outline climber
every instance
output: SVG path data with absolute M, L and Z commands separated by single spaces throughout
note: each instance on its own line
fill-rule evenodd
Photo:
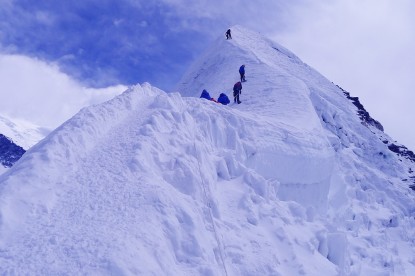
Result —
M 241 102 L 239 99 L 239 95 L 241 94 L 242 86 L 241 82 L 236 82 L 233 88 L 234 103 L 236 103 L 236 101 L 239 105 Z
M 241 82 L 245 82 L 246 81 L 245 78 L 245 65 L 242 65 L 239 69 L 240 76 L 241 80 Z
M 210 96 L 209 92 L 208 92 L 204 89 L 202 92 L 202 93 L 200 97 L 201 98 L 207 99 L 208 100 L 213 101 L 217 103 L 219 101 L 217 101 L 213 98 Z
M 224 105 L 226 105 L 230 103 L 230 101 L 228 97 L 225 93 L 221 93 L 218 99 L 218 102 Z
M 229 28 L 226 32 L 226 39 L 232 39 L 231 32 L 231 31 Z

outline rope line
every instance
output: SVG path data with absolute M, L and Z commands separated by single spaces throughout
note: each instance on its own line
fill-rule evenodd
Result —
M 213 218 L 211 207 L 211 204 L 208 195 L 208 189 L 203 177 L 202 178 L 200 159 L 199 161 L 200 156 L 197 155 L 199 155 L 196 147 L 196 140 L 194 140 L 194 147 L 196 154 L 199 171 L 199 175 L 201 180 L 202 187 L 204 194 L 205 199 L 208 210 L 210 221 L 211 222 L 216 241 L 218 245 L 220 260 L 221 258 L 222 265 L 226 276 L 228 276 L 228 274 L 223 256 L 221 243 L 219 238 Z

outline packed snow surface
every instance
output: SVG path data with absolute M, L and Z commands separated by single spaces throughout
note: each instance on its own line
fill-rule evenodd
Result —
M 105 103 L 85 108 L 28 151 L 16 165 L 0 177 L 0 274 L 69 275 L 388 275 L 415 275 L 414 228 L 414 197 L 406 182 L 412 173 L 412 164 L 389 150 L 383 141 L 391 138 L 377 129 L 362 123 L 356 113 L 356 107 L 343 95 L 341 90 L 281 46 L 237 25 L 232 30 L 233 40 L 218 39 L 203 57 L 192 66 L 177 88 L 178 93 L 166 93 L 148 84 L 134 86 L 121 95 Z M 214 98 L 224 91 L 232 100 L 232 86 L 239 79 L 238 69 L 241 64 L 246 64 L 246 76 L 241 97 L 242 104 L 221 105 L 198 97 L 203 89 L 207 89 Z

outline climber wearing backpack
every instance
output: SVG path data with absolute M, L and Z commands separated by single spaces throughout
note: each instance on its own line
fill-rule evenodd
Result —
M 231 31 L 229 28 L 226 32 L 226 39 L 232 39 L 231 35 Z
M 218 102 L 224 105 L 226 105 L 230 103 L 230 101 L 228 97 L 225 93 L 221 93 L 218 99 Z
M 236 82 L 233 88 L 234 102 L 239 104 L 242 102 L 239 99 L 239 95 L 241 94 L 242 86 L 241 82 L 237 82 L 237 84 Z
M 201 96 L 200 97 L 200 98 L 204 98 L 208 100 L 212 100 L 211 99 L 209 92 L 208 92 L 204 89 L 202 92 Z
M 212 101 L 217 102 L 219 101 L 217 101 L 213 98 L 210 96 L 209 92 L 208 92 L 204 89 L 202 92 L 201 96 L 199 97 L 202 98 Z
M 241 82 L 245 82 L 246 81 L 245 78 L 245 65 L 242 65 L 239 69 L 240 76 L 241 80 Z

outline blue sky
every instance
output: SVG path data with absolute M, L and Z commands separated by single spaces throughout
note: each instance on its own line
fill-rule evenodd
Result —
M 334 82 L 361 99 L 368 111 L 385 126 L 386 132 L 415 150 L 415 129 L 411 128 L 415 113 L 411 104 L 415 101 L 413 72 L 415 57 L 412 53 L 415 48 L 415 2 L 410 0 L 291 0 L 260 0 L 256 1 L 242 0 L 159 0 L 100 0 L 71 1 L 19 0 L 0 0 L 0 54 L 4 57 L 0 69 L 0 113 L 9 113 L 18 117 L 22 109 L 15 103 L 15 110 L 8 94 L 28 93 L 40 95 L 35 106 L 42 106 L 42 113 L 49 98 L 56 98 L 55 105 L 70 95 L 80 96 L 85 89 L 109 89 L 117 84 L 118 91 L 128 85 L 147 81 L 164 90 L 171 91 L 186 69 L 216 37 L 223 35 L 228 26 L 239 24 L 260 32 L 290 49 L 304 61 Z M 67 78 L 65 91 L 60 98 L 55 95 L 63 80 Z M 23 88 L 15 84 L 27 83 Z M 22 70 L 31 76 L 22 76 Z M 42 118 L 52 117 L 45 113 Z M 48 75 L 40 75 L 46 70 Z M 45 124 L 45 119 L 37 122 Z M 41 70 L 20 68 L 37 68 Z
M 2 29 L 1 34 L 1 42 L 4 52 L 11 53 L 17 53 L 59 63 L 61 70 L 89 86 L 100 87 L 122 83 L 129 84 L 145 81 L 156 83 L 166 89 L 177 80 L 179 72 L 193 59 L 193 55 L 201 50 L 208 40 L 204 38 L 205 34 L 189 28 L 174 28 L 182 23 L 174 11 L 174 7 L 164 4 L 159 4 L 155 1 L 99 1 L 95 0 L 81 1 L 46 1 L 20 0 L 12 2 L 0 11 Z
M 0 0 L 1 7 L 0 14 L 0 43 L 4 54 L 19 54 L 58 64 L 61 71 L 90 87 L 104 87 L 121 83 L 127 85 L 147 81 L 165 90 L 171 89 L 189 65 L 208 45 L 213 39 L 220 35 L 230 26 L 236 24 L 246 25 L 265 32 L 276 31 L 284 27 L 282 17 L 289 8 L 302 1 L 296 0 L 287 5 L 282 1 L 269 1 L 265 0 L 255 1 L 216 1 L 164 0 L 160 1 L 136 0 L 91 0 L 79 1 L 15 0 Z

